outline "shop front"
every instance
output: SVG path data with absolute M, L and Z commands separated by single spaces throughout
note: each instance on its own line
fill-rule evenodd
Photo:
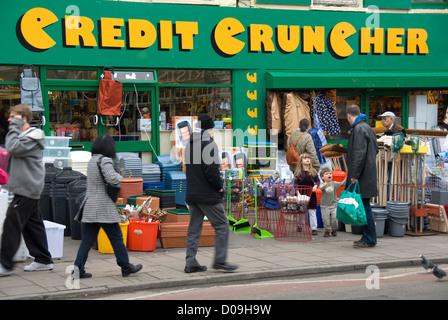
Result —
M 377 116 L 385 111 L 394 111 L 403 127 L 425 126 L 426 130 L 433 122 L 420 123 L 409 111 L 410 96 L 425 95 L 432 104 L 436 104 L 436 125 L 442 125 L 447 103 L 448 64 L 443 30 L 447 30 L 448 22 L 444 14 L 390 13 L 377 13 L 379 24 L 373 29 L 366 28 L 367 22 L 376 13 L 314 10 L 282 10 L 100 1 L 81 0 L 74 4 L 68 1 L 25 1 L 20 2 L 6 1 L 2 5 L 0 24 L 2 31 L 0 66 L 0 104 L 3 117 L 8 107 L 20 102 L 20 75 L 24 65 L 33 65 L 41 83 L 44 111 L 36 114 L 35 125 L 40 126 L 47 135 L 67 135 L 72 137 L 70 147 L 90 151 L 94 139 L 98 134 L 108 133 L 114 137 L 118 152 L 139 152 L 146 163 L 156 161 L 156 155 L 170 153 L 178 135 L 176 119 L 208 113 L 216 120 L 218 146 L 237 147 L 253 136 L 264 142 L 270 139 L 266 114 L 266 96 L 268 91 L 313 93 L 332 90 L 341 134 L 330 135 L 327 139 L 344 140 L 348 129 L 344 108 L 353 103 L 359 105 L 372 126 L 376 125 Z M 98 114 L 99 85 L 105 68 L 113 68 L 115 79 L 123 83 L 121 111 L 117 117 Z M 0 131 L 3 138 L 7 128 L 6 119 L 1 118 Z M 243 136 L 234 136 L 233 129 L 241 129 Z M 274 138 L 282 145 L 284 138 L 280 135 Z

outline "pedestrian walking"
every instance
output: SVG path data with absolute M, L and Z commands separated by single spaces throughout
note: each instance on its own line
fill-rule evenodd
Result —
M 377 180 L 376 157 L 378 150 L 377 140 L 375 133 L 366 121 L 366 115 L 360 113 L 359 105 L 351 105 L 346 109 L 347 119 L 351 126 L 351 133 L 348 141 L 347 150 L 347 165 L 348 169 L 347 176 L 347 182 L 355 183 L 359 182 L 360 191 L 363 204 L 365 209 L 367 220 L 367 225 L 363 226 L 363 235 L 361 239 L 354 242 L 354 247 L 374 247 L 377 243 L 375 224 L 370 204 L 370 198 L 377 196 Z
M 124 244 L 122 232 L 119 225 L 120 219 L 116 209 L 116 205 L 107 193 L 106 188 L 105 181 L 110 184 L 117 185 L 122 181 L 122 176 L 114 170 L 113 158 L 116 156 L 114 139 L 111 136 L 104 134 L 97 137 L 92 147 L 92 156 L 87 167 L 87 183 L 86 196 L 80 206 L 82 208 L 74 219 L 83 222 L 83 236 L 74 265 L 73 278 L 90 278 L 93 274 L 85 272 L 85 264 L 87 260 L 89 252 L 97 238 L 100 228 L 103 228 L 113 248 L 117 263 L 121 268 L 122 276 L 126 277 L 141 270 L 143 265 L 134 265 L 130 263 L 127 251 Z M 99 166 L 102 168 L 100 173 Z
M 24 267 L 24 271 L 41 271 L 53 269 L 53 261 L 48 246 L 45 228 L 42 217 L 38 210 L 40 197 L 44 187 L 45 170 L 42 160 L 42 151 L 44 147 L 44 132 L 37 128 L 31 127 L 32 112 L 27 105 L 21 104 L 9 108 L 9 129 L 5 141 L 5 147 L 11 156 L 6 170 L 9 176 L 8 183 L 2 187 L 15 194 L 7 210 L 2 233 L 0 256 L 0 276 L 11 275 L 14 265 L 13 259 L 20 245 L 22 235 L 30 254 L 34 258 L 34 262 Z
M 317 235 L 317 219 L 316 215 L 317 203 L 316 190 L 320 183 L 317 170 L 312 166 L 311 161 L 311 156 L 307 153 L 303 153 L 299 156 L 297 168 L 294 174 L 294 185 L 305 186 L 312 187 L 312 191 L 308 207 L 308 211 L 310 227 L 313 235 Z
M 320 189 L 322 192 L 320 205 L 322 218 L 325 232 L 324 233 L 324 237 L 335 236 L 337 235 L 337 231 L 338 223 L 336 218 L 337 206 L 337 192 L 340 187 L 346 183 L 346 177 L 342 182 L 332 181 L 332 173 L 331 169 L 327 168 L 323 168 L 320 172 L 320 176 L 323 182 L 320 186 Z
M 186 146 L 185 157 L 187 189 L 186 198 L 190 213 L 190 220 L 187 233 L 186 264 L 184 271 L 187 273 L 207 271 L 207 267 L 199 264 L 196 257 L 203 225 L 204 216 L 207 217 L 215 231 L 215 253 L 213 267 L 215 269 L 229 272 L 237 269 L 236 265 L 229 264 L 227 261 L 227 255 L 229 232 L 229 225 L 223 204 L 223 180 L 220 174 L 220 164 L 218 147 L 213 139 L 214 127 L 214 121 L 208 114 L 200 114 L 198 117 L 198 128 L 190 137 L 189 141 Z

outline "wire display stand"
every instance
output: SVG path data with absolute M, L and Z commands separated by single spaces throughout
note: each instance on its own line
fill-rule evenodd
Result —
M 274 239 L 282 241 L 295 242 L 304 242 L 312 240 L 311 231 L 309 225 L 307 213 L 309 203 L 312 191 L 312 187 L 304 186 L 292 186 L 284 185 L 282 186 L 277 186 L 277 194 L 280 206 L 280 216 L 274 236 Z

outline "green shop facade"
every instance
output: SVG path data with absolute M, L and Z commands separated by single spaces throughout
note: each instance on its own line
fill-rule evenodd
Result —
M 33 65 L 41 84 L 44 107 L 44 114 L 36 115 L 35 124 L 41 127 L 47 135 L 71 135 L 71 148 L 90 150 L 95 136 L 107 132 L 115 137 L 117 152 L 140 152 L 147 162 L 155 161 L 154 151 L 158 154 L 169 153 L 172 145 L 173 117 L 194 116 L 204 112 L 213 116 L 222 134 L 217 144 L 227 147 L 240 145 L 230 129 L 242 129 L 245 137 L 256 136 L 262 140 L 267 139 L 265 105 L 267 91 L 312 91 L 336 89 L 336 106 L 341 127 L 345 126 L 345 106 L 356 102 L 374 126 L 377 115 L 385 111 L 394 111 L 405 128 L 410 126 L 409 102 L 412 95 L 427 95 L 428 101 L 437 104 L 438 124 L 442 125 L 446 110 L 446 90 L 448 86 L 448 67 L 446 35 L 448 28 L 448 15 L 432 13 L 330 11 L 322 10 L 286 10 L 100 1 L 31 0 L 17 1 L 2 1 L 0 24 L 2 32 L 0 63 L 0 106 L 2 113 L 0 134 L 4 137 L 7 127 L 5 115 L 9 106 L 20 103 L 20 73 L 24 65 Z M 123 83 L 121 114 L 115 118 L 98 115 L 97 105 L 99 84 L 104 69 L 113 68 L 115 79 Z

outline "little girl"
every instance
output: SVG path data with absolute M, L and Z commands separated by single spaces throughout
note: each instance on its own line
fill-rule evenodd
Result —
M 304 153 L 299 156 L 298 165 L 294 174 L 294 185 L 306 186 L 313 187 L 308 208 L 308 212 L 310 221 L 310 227 L 312 231 L 312 235 L 317 235 L 317 220 L 316 216 L 317 200 L 315 191 L 319 185 L 320 181 L 319 179 L 317 170 L 311 166 L 311 158 L 309 154 Z

